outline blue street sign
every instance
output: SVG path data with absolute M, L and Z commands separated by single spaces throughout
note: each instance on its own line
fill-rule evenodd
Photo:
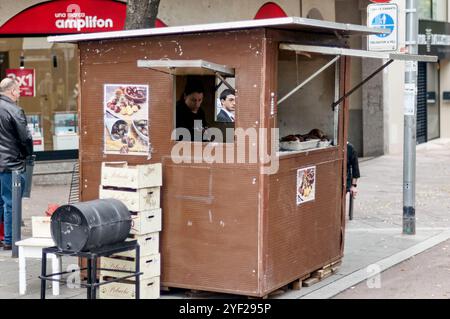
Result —
M 388 14 L 383 13 L 378 15 L 374 18 L 372 22 L 372 26 L 378 28 L 387 29 L 391 32 L 384 34 L 378 34 L 377 37 L 382 38 L 384 38 L 388 36 L 393 32 L 395 27 L 395 23 L 393 17 Z
M 388 33 L 376 33 L 368 36 L 368 51 L 396 51 L 398 47 L 398 8 L 396 4 L 388 3 L 378 3 L 376 4 L 372 4 L 367 7 L 367 23 L 370 28 L 386 30 Z

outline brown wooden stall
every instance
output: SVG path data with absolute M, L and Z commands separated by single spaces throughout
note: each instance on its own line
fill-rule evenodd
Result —
M 102 162 L 126 161 L 130 164 L 163 163 L 163 184 L 161 198 L 163 213 L 163 227 L 160 247 L 162 267 L 161 284 L 165 286 L 262 297 L 343 257 L 345 218 L 346 147 L 348 119 L 348 99 L 333 109 L 331 104 L 349 90 L 350 59 L 339 53 L 337 58 L 312 50 L 316 46 L 346 47 L 349 35 L 361 36 L 374 31 L 362 27 L 298 18 L 278 19 L 144 30 L 53 37 L 49 41 L 78 42 L 80 55 L 81 94 L 79 110 L 81 197 L 84 201 L 98 198 Z M 198 142 L 177 142 L 172 135 L 175 124 L 175 105 L 187 75 L 201 76 L 206 87 L 212 88 L 202 104 L 208 121 L 223 131 L 228 126 L 215 121 L 216 85 L 224 79 L 236 89 L 237 108 L 234 129 L 280 128 L 280 137 L 291 134 L 304 134 L 317 127 L 329 137 L 331 144 L 297 151 L 281 151 L 278 138 L 266 144 L 274 151 L 270 165 L 261 161 L 240 163 L 235 159 L 233 163 L 208 163 L 205 158 L 197 163 L 194 147 L 204 152 L 209 144 Z M 105 154 L 104 84 L 148 85 L 151 156 L 138 156 Z M 305 168 L 313 168 L 313 198 L 302 203 L 298 191 Z M 173 148 L 192 148 L 191 163 L 177 163 Z M 229 143 L 215 143 L 216 147 L 238 154 L 239 141 L 233 137 Z M 281 98 L 306 79 L 307 84 L 291 97 L 280 103 Z M 278 169 L 265 172 L 275 162 L 280 163 Z M 245 148 L 248 158 L 252 143 Z M 304 45 L 301 50 L 288 45 Z M 308 78 L 319 70 L 313 80 Z

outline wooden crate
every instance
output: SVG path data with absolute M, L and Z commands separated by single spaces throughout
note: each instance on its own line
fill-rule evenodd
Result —
M 141 258 L 144 257 L 154 255 L 159 253 L 159 240 L 160 236 L 159 232 L 154 232 L 156 233 L 152 233 L 144 235 L 130 235 L 127 240 L 137 240 L 140 247 L 140 254 Z M 113 256 L 122 257 L 128 257 L 135 258 L 135 250 L 130 250 L 132 251 L 128 251 L 116 254 Z
M 47 216 L 33 216 L 31 217 L 32 221 L 32 237 L 43 238 L 51 238 L 51 232 L 50 228 L 51 222 L 51 217 Z
M 104 186 L 120 187 L 134 189 L 157 187 L 162 186 L 162 166 L 160 163 L 156 164 L 129 166 L 126 162 L 118 162 L 114 163 L 102 163 L 101 178 L 101 184 Z
M 150 256 L 140 257 L 140 271 L 143 272 L 141 279 L 146 279 L 158 276 L 160 276 L 160 254 L 156 254 Z M 135 262 L 133 258 L 121 259 L 123 257 L 101 257 L 100 268 L 106 268 L 116 270 L 131 271 L 135 271 Z M 101 270 L 101 276 L 119 277 L 125 274 L 112 271 L 107 271 Z M 134 280 L 133 278 L 130 278 L 130 282 Z
M 153 209 L 153 210 L 135 213 L 132 216 L 131 234 L 142 235 L 161 231 L 161 209 Z
M 120 282 L 110 283 L 99 287 L 99 299 L 135 299 L 135 287 L 134 282 L 128 281 L 130 282 Z M 140 299 L 156 299 L 160 298 L 160 277 L 158 276 L 153 278 L 143 279 L 140 282 Z M 101 282 L 106 281 L 102 278 Z
M 104 199 L 113 198 L 121 201 L 127 206 L 128 210 L 135 212 L 146 211 L 151 211 L 149 210 L 160 208 L 160 187 L 147 188 L 136 190 L 129 190 L 105 189 L 100 185 L 100 191 L 99 198 Z

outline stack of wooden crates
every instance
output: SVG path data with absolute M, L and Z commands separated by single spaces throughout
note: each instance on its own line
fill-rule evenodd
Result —
M 159 234 L 161 227 L 160 188 L 162 184 L 162 164 L 157 164 L 130 166 L 125 162 L 119 163 L 103 163 L 102 168 L 100 192 L 100 199 L 114 198 L 123 202 L 128 208 L 132 215 L 132 225 L 129 240 L 137 240 L 140 246 L 140 270 L 144 273 L 140 277 L 140 299 L 155 299 L 160 297 L 160 269 Z M 100 287 L 99 297 L 103 299 L 135 299 L 134 277 L 128 281 L 116 283 L 110 283 Z M 107 257 L 101 258 L 100 264 L 101 268 L 135 271 L 135 250 Z M 124 273 L 105 271 L 101 270 L 100 275 L 101 281 L 124 276 Z

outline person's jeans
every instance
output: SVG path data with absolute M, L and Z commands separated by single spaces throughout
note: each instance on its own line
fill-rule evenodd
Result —
M 2 199 L 4 203 L 4 232 L 5 234 L 4 243 L 11 246 L 12 240 L 12 172 L 0 172 L 1 194 Z M 22 173 L 21 178 L 22 192 L 24 189 L 25 179 Z
M 1 180 L 0 183 L 0 223 L 3 223 L 4 221 L 4 202 L 1 195 Z

